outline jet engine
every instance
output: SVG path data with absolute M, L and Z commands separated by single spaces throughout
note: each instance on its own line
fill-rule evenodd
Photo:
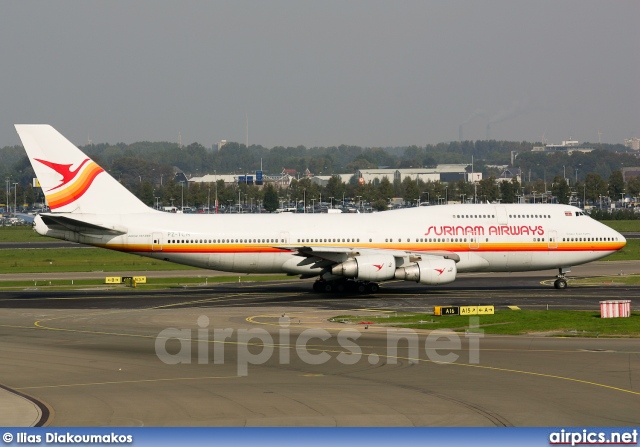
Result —
M 366 255 L 355 257 L 332 267 L 331 274 L 342 276 L 349 278 L 354 278 L 363 281 L 381 281 L 393 279 L 396 271 L 396 262 L 394 256 L 390 255 Z
M 397 269 L 395 273 L 395 278 L 400 280 L 413 281 L 423 284 L 431 285 L 435 285 L 451 283 L 456 279 L 457 269 L 455 261 L 448 259 L 427 259 L 405 267 Z

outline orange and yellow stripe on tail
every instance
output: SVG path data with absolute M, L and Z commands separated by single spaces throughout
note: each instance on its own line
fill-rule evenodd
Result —
M 83 196 L 89 188 L 98 174 L 100 174 L 104 170 L 94 162 L 92 160 L 74 181 L 73 181 L 64 189 L 52 194 L 45 193 L 49 206 L 52 210 L 66 205 L 73 202 Z

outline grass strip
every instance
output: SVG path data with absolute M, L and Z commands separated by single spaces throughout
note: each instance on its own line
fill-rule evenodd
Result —
M 336 316 L 331 320 L 353 324 L 357 324 L 368 321 L 374 325 L 430 330 L 441 329 L 449 329 L 459 332 L 480 330 L 487 334 L 518 335 L 528 335 L 535 334 L 552 336 L 609 337 L 640 337 L 640 312 L 633 312 L 629 318 L 600 318 L 600 313 L 591 311 L 543 310 L 496 310 L 495 315 L 465 316 L 434 316 L 430 313 L 371 315 L 360 316 L 348 315 Z
M 136 289 L 142 290 L 161 289 L 180 287 L 194 287 L 220 283 L 245 283 L 271 281 L 293 280 L 291 276 L 281 275 L 229 275 L 225 276 L 200 277 L 196 278 L 192 277 L 160 278 L 147 278 L 147 283 L 136 285 Z M 44 290 L 70 290 L 82 288 L 111 288 L 115 289 L 128 288 L 132 286 L 125 284 L 105 284 L 104 279 L 86 279 L 76 280 L 66 279 L 64 280 L 42 280 L 20 281 L 0 281 L 0 290 L 12 289 L 25 290 L 33 289 Z
M 0 250 L 0 273 L 8 274 L 15 273 L 52 273 L 57 272 L 124 271 L 193 270 L 194 267 L 186 266 L 155 259 L 94 247 L 79 248 L 31 249 L 12 249 Z

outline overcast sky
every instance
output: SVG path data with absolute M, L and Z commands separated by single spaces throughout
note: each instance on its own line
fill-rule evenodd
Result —
M 397 146 L 458 140 L 461 124 L 464 139 L 486 139 L 488 123 L 491 138 L 498 139 L 559 142 L 567 138 L 596 142 L 618 143 L 640 133 L 640 1 L 575 0 L 311 1 L 296 0 L 264 1 L 55 1 L 3 0 L 0 4 L 0 146 L 20 144 L 13 123 L 50 123 L 75 143 L 97 142 L 177 141 L 180 133 L 183 145 L 198 142 L 208 147 L 220 139 L 245 142 L 245 115 L 249 122 L 249 142 L 267 146 L 326 146 L 344 144 L 364 146 Z

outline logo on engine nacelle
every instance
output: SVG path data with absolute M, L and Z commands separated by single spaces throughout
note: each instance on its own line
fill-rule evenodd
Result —
M 442 269 L 433 269 L 439 272 L 439 276 L 442 275 L 445 269 L 444 268 Z
M 373 266 L 377 268 L 377 271 L 380 271 L 382 268 L 384 264 L 378 264 L 380 265 L 373 264 Z

